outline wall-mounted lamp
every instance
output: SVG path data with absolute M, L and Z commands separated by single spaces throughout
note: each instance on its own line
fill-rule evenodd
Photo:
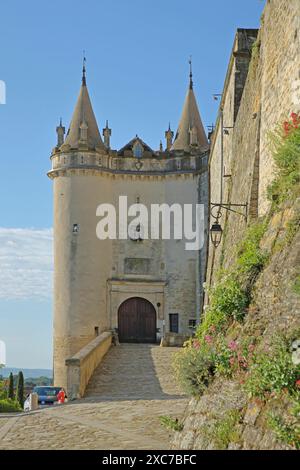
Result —
M 216 249 L 220 244 L 222 239 L 223 231 L 223 230 L 220 224 L 219 223 L 218 218 L 213 224 L 210 230 L 210 234 L 212 243 Z
M 218 220 L 222 217 L 222 209 L 229 211 L 242 216 L 246 219 L 244 220 L 247 221 L 248 213 L 248 204 L 230 204 L 232 203 L 227 204 L 221 203 L 222 204 L 211 203 L 211 216 L 215 219 L 210 230 L 211 240 L 214 247 L 216 248 L 220 245 L 222 238 L 223 234 L 223 230 Z M 214 214 L 214 209 L 217 209 L 217 214 Z M 242 211 L 234 209 L 236 208 L 241 208 Z

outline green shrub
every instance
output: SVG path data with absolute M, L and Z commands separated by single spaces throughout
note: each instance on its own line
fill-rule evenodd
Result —
M 221 450 L 227 450 L 229 443 L 237 443 L 240 437 L 238 431 L 237 432 L 236 427 L 241 417 L 241 413 L 237 410 L 230 410 L 225 414 L 224 418 L 215 423 L 212 428 L 208 432 L 209 438 L 213 440 L 216 449 Z
M 215 286 L 212 292 L 211 301 L 209 309 L 219 313 L 222 316 L 240 321 L 244 318 L 246 308 L 249 304 L 249 299 L 247 295 L 243 289 L 238 281 L 234 276 L 227 276 L 219 284 Z
M 0 400 L 3 399 L 7 398 L 7 393 L 5 381 L 2 379 L 0 379 Z
M 232 320 L 242 321 L 251 300 L 251 287 L 257 275 L 262 269 L 268 259 L 268 254 L 264 251 L 260 249 L 260 242 L 267 228 L 267 220 L 250 226 L 247 230 L 243 240 L 238 247 L 237 260 L 233 268 L 231 273 L 221 270 L 218 276 L 216 285 L 209 293 L 210 303 L 205 313 L 203 320 L 197 330 L 196 335 L 201 341 L 209 332 L 212 327 L 220 332 L 224 331 Z
M 225 313 L 216 308 L 212 308 L 211 306 L 206 310 L 205 315 L 203 320 L 197 328 L 196 333 L 196 337 L 201 340 L 203 340 L 205 336 L 210 333 L 213 328 L 218 332 L 222 331 L 228 323 L 228 318 Z
M 299 378 L 300 374 L 300 366 L 297 366 L 292 363 L 292 357 L 290 349 L 290 345 L 286 338 L 281 337 L 273 338 L 273 346 L 270 351 L 257 353 L 255 360 L 251 366 L 245 383 L 245 388 L 250 396 L 264 398 L 268 394 L 278 394 L 285 389 L 292 395 L 297 392 L 296 382 Z
M 18 402 L 15 401 L 10 399 L 2 399 L 4 400 L 0 400 L 0 413 L 15 412 L 22 411 L 22 409 Z
M 270 414 L 268 419 L 268 423 L 269 427 L 273 430 L 279 440 L 288 445 L 294 447 L 298 450 L 300 450 L 300 426 L 299 422 L 288 423 L 285 419 L 280 416 L 274 414 Z
M 285 123 L 285 133 L 280 126 L 271 136 L 271 141 L 273 145 L 273 156 L 277 169 L 277 175 L 274 181 L 268 188 L 268 198 L 277 206 L 284 201 L 295 196 L 299 195 L 300 169 L 300 126 L 296 127 L 291 121 Z
M 237 262 L 237 269 L 239 274 L 251 276 L 251 278 L 256 275 L 261 271 L 265 264 L 268 258 L 268 254 L 260 249 L 260 242 L 262 238 L 265 233 L 267 227 L 267 223 L 265 222 L 260 222 L 250 226 L 247 231 L 243 240 L 239 246 Z
M 231 358 L 233 357 L 233 353 L 228 347 L 225 343 L 225 341 L 222 341 L 222 344 L 220 341 L 219 345 L 218 352 L 216 355 L 216 372 L 220 375 L 226 376 L 226 377 L 230 378 L 233 374 L 233 369 L 231 365 Z
M 285 243 L 286 245 L 290 245 L 293 241 L 300 228 L 300 218 L 299 213 L 298 215 L 288 222 L 287 227 L 285 238 Z
M 203 345 L 198 349 L 192 346 L 185 347 L 184 349 L 175 355 L 174 365 L 176 376 L 184 389 L 189 395 L 196 396 L 202 395 L 212 380 L 215 372 L 215 364 L 213 351 Z
M 184 427 L 183 423 L 180 423 L 176 417 L 176 419 L 172 418 L 169 416 L 160 416 L 160 421 L 161 425 L 167 428 L 177 432 L 181 432 L 182 431 Z

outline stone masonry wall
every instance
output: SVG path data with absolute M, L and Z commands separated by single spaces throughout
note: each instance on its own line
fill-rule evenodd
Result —
M 277 412 L 284 416 L 288 404 L 279 400 L 265 403 L 261 400 L 251 399 L 245 392 L 239 378 L 227 379 L 218 376 L 200 399 L 191 399 L 183 418 L 184 430 L 175 434 L 173 442 L 173 448 L 186 450 L 195 449 L 207 450 L 218 449 L 218 443 L 214 439 L 213 429 L 225 418 L 227 413 L 231 411 L 236 411 L 240 412 L 240 418 L 235 430 L 234 440 L 228 444 L 228 449 L 236 450 L 240 449 L 247 450 L 288 449 L 286 445 L 278 440 L 267 424 L 268 418 L 268 413 Z M 300 271 L 300 230 L 292 242 L 282 250 L 275 250 L 270 261 L 257 280 L 253 294 L 253 300 L 251 308 L 243 324 L 234 323 L 227 334 L 228 340 L 241 340 L 245 337 L 254 337 L 261 339 L 260 347 L 265 348 L 270 338 L 283 332 L 295 330 L 300 328 L 300 296 L 292 290 L 296 277 Z M 296 204 L 288 205 L 279 213 L 275 213 L 271 219 L 261 245 L 263 249 L 268 250 L 283 239 L 290 220 L 300 213 L 300 200 Z
M 224 110 L 224 126 L 230 126 L 230 118 L 237 112 L 233 130 L 229 136 L 224 136 L 224 160 L 226 177 L 224 181 L 224 203 L 248 204 L 248 221 L 241 215 L 223 211 L 221 222 L 224 231 L 222 244 L 215 250 L 210 242 L 206 283 L 210 286 L 214 285 L 217 274 L 221 268 L 229 268 L 235 261 L 237 244 L 242 239 L 248 223 L 268 213 L 270 205 L 266 197 L 266 189 L 275 174 L 269 142 L 268 133 L 293 112 L 300 112 L 300 0 L 267 0 L 258 37 L 252 50 L 252 57 L 241 99 L 236 109 L 232 104 L 232 96 L 237 96 L 235 47 L 232 55 L 221 104 Z M 227 339 L 240 341 L 245 337 L 257 337 L 262 348 L 267 347 L 269 339 L 276 334 L 293 330 L 300 327 L 300 297 L 292 290 L 300 265 L 300 231 L 296 234 L 291 244 L 274 250 L 286 236 L 289 225 L 300 211 L 299 201 L 287 202 L 285 206 L 271 217 L 267 231 L 260 246 L 272 254 L 269 261 L 256 282 L 253 294 L 253 302 L 243 324 L 234 323 L 227 333 Z M 284 401 L 266 403 L 251 399 L 245 393 L 239 380 L 217 377 L 201 398 L 192 400 L 186 410 L 183 421 L 183 431 L 176 433 L 173 443 L 174 449 L 214 449 L 218 447 L 212 436 L 215 425 L 221 422 L 229 411 L 238 410 L 240 414 L 234 442 L 229 443 L 228 449 L 286 449 L 287 445 L 280 443 L 267 424 L 268 412 L 279 412 L 285 417 L 287 405 Z M 212 144 L 210 159 L 210 201 L 216 203 L 220 190 L 220 124 L 218 120 Z M 207 294 L 206 302 L 210 302 Z
M 261 90 L 261 103 L 262 115 L 260 141 L 260 169 L 259 192 L 259 215 L 265 214 L 269 206 L 266 196 L 266 188 L 272 179 L 274 172 L 272 157 L 269 146 L 268 132 L 273 129 L 280 122 L 289 116 L 291 112 L 300 112 L 300 0 L 268 0 L 265 9 L 262 20 L 260 61 L 262 65 Z
M 252 74 L 251 85 L 247 79 L 251 55 L 252 46 L 256 40 L 258 31 L 239 29 L 235 38 L 222 97 L 223 119 L 225 129 L 234 126 L 234 130 L 229 128 L 223 138 L 224 174 L 223 183 L 223 202 L 227 203 L 230 199 L 232 203 L 246 202 L 244 194 L 241 200 L 238 199 L 239 195 L 231 195 L 231 187 L 245 189 L 245 182 L 237 185 L 236 177 L 250 180 L 246 187 L 250 187 L 255 141 L 259 119 L 252 119 L 253 115 L 259 105 L 259 97 L 254 96 L 260 88 L 256 85 L 260 74 L 256 74 L 256 69 Z M 209 165 L 210 179 L 210 203 L 220 203 L 221 159 L 221 131 L 220 118 L 218 118 L 213 138 Z M 209 286 L 213 283 L 214 275 L 220 265 L 222 258 L 222 250 L 219 246 L 216 250 L 210 242 L 206 281 Z M 230 214 L 222 209 L 220 223 L 224 227 Z M 249 95 L 249 100 L 242 99 L 242 90 L 245 96 L 245 82 Z M 239 155 L 241 167 L 236 168 L 234 155 Z M 244 219 L 234 216 L 235 223 L 245 225 Z M 218 211 L 214 208 L 213 215 Z M 245 125 L 245 118 L 248 124 Z M 241 148 L 245 145 L 245 149 Z M 248 119 L 249 114 L 251 119 Z
M 234 127 L 230 134 L 224 136 L 224 163 L 226 176 L 223 180 L 224 192 L 224 203 L 248 204 L 248 220 L 267 214 L 270 204 L 266 197 L 266 189 L 274 177 L 275 172 L 270 145 L 269 134 L 279 124 L 289 117 L 292 112 L 300 112 L 300 0 L 268 0 L 263 14 L 258 39 L 252 48 L 252 58 L 249 68 L 246 81 L 234 79 L 237 57 L 235 45 L 231 59 L 236 64 L 229 70 L 223 93 L 224 126 L 227 127 L 237 108 L 230 108 L 231 96 L 240 94 L 240 87 L 244 84 L 243 94 L 239 105 Z M 221 262 L 225 261 L 225 267 L 231 263 L 232 258 L 230 253 L 243 234 L 246 224 L 245 219 L 241 216 L 223 211 L 221 224 L 224 229 L 223 247 L 215 250 L 210 242 L 207 275 L 207 284 L 212 285 L 216 274 L 220 268 Z M 210 159 L 210 170 L 211 202 L 217 202 L 220 184 L 220 126 L 217 124 Z M 241 31 L 250 31 L 238 29 L 237 37 L 241 36 Z

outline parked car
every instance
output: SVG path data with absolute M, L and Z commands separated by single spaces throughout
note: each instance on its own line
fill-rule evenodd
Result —
M 58 401 L 57 396 L 62 387 L 46 386 L 37 386 L 33 388 L 33 393 L 37 393 L 38 397 L 38 404 L 41 405 L 50 405 L 57 404 Z

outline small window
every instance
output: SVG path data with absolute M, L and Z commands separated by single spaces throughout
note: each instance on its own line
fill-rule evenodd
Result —
M 189 322 L 189 328 L 191 329 L 195 329 L 197 325 L 197 321 L 194 319 L 190 319 Z
M 94 330 L 95 330 L 95 335 L 96 337 L 99 336 L 99 328 L 97 325 Z
M 78 233 L 79 231 L 79 225 L 77 224 L 73 224 L 73 233 Z
M 169 314 L 169 318 L 170 330 L 171 333 L 178 333 L 179 331 L 179 314 L 175 313 L 177 314 Z
M 137 158 L 141 158 L 143 154 L 143 146 L 139 143 L 141 142 L 136 142 L 133 147 L 133 156 Z

